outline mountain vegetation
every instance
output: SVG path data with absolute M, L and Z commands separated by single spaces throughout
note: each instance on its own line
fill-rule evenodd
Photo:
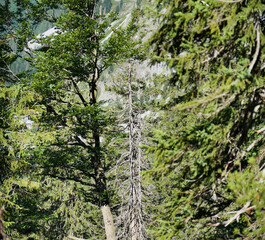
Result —
M 0 4 L 0 213 L 0 239 L 71 239 L 75 240 L 94 239 L 120 240 L 168 239 L 265 239 L 265 143 L 264 108 L 265 90 L 264 86 L 265 52 L 265 3 L 261 0 L 174 0 L 116 0 L 2 0 Z

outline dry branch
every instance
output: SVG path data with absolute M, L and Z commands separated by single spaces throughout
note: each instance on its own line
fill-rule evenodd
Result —
M 79 238 L 72 236 L 68 236 L 68 239 L 77 240 L 89 240 L 87 239 Z
M 256 205 L 249 207 L 251 203 L 251 201 L 248 201 L 240 210 L 236 211 L 234 211 L 226 213 L 227 214 L 235 214 L 228 220 L 223 222 L 213 223 L 209 223 L 205 225 L 209 226 L 216 227 L 220 225 L 224 225 L 226 227 L 232 223 L 232 222 L 236 220 L 238 221 L 241 214 L 246 213 L 244 212 L 249 212 L 251 210 L 256 209 Z
M 217 1 L 225 3 L 237 3 L 243 1 L 241 0 L 215 0 Z
M 261 128 L 262 129 L 255 131 L 258 133 L 264 132 L 265 131 L 265 127 Z
M 218 56 L 224 49 L 223 45 L 219 50 L 215 52 L 213 57 L 210 57 L 203 61 L 202 63 L 206 63 L 218 57 Z
M 243 208 L 238 211 L 234 212 L 237 213 L 227 221 L 225 223 L 225 227 L 226 227 L 232 223 L 232 222 L 240 217 L 240 215 L 251 210 L 256 208 L 256 206 L 249 207 L 251 202 L 252 201 L 248 201 L 244 206 Z
M 258 22 L 256 28 L 257 35 L 257 39 L 256 37 L 257 44 L 255 53 L 253 59 L 250 64 L 248 72 L 250 74 L 257 60 L 260 50 L 260 26 Z
M 240 159 L 244 158 L 248 152 L 252 150 L 260 141 L 262 141 L 265 136 L 265 132 L 263 132 L 259 138 L 255 140 L 247 147 L 246 151 L 243 152 L 239 158 Z

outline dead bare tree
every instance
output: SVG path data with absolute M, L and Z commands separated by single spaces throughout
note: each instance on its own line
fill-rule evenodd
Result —
M 119 193 L 121 200 L 118 216 L 116 219 L 116 223 L 118 231 L 117 235 L 119 240 L 120 239 L 141 240 L 146 239 L 146 235 L 144 227 L 143 197 L 143 189 L 141 177 L 143 161 L 142 152 L 140 147 L 142 140 L 142 120 L 141 113 L 143 112 L 141 102 L 142 95 L 141 80 L 136 77 L 131 64 L 122 69 L 123 74 L 120 76 L 116 76 L 112 86 L 118 94 L 122 103 L 122 109 L 119 113 L 120 124 L 121 128 L 126 128 L 121 130 L 127 134 L 123 141 L 123 146 L 120 159 L 117 163 L 115 170 L 116 181 L 116 185 L 119 186 Z
M 128 96 L 129 102 L 129 152 L 130 174 L 130 189 L 129 208 L 129 212 L 130 234 L 132 240 L 137 240 L 144 239 L 144 236 L 142 222 L 142 199 L 141 176 L 141 163 L 142 157 L 141 150 L 139 147 L 141 140 L 141 112 L 139 106 L 134 110 L 133 98 L 132 79 L 132 68 L 129 64 L 129 71 L 128 86 L 129 92 Z M 137 101 L 140 101 L 140 91 L 138 85 Z

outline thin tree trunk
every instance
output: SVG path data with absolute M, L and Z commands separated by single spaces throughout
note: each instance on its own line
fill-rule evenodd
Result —
M 5 208 L 3 206 L 0 210 L 0 239 L 5 240 L 7 240 L 4 230 L 4 224 L 3 226 L 2 216 Z
M 141 240 L 146 239 L 145 235 L 143 215 L 143 208 L 142 199 L 143 191 L 141 179 L 142 159 L 142 152 L 140 147 L 142 140 L 142 124 L 141 113 L 142 109 L 141 100 L 142 92 L 140 79 L 137 80 L 133 75 L 132 65 L 130 63 L 127 69 L 126 66 L 126 74 L 122 74 L 119 84 L 121 85 L 120 88 L 122 90 L 126 89 L 127 93 L 126 106 L 125 104 L 124 112 L 125 119 L 121 119 L 121 124 L 126 123 L 128 127 L 128 143 L 126 140 L 126 146 L 128 149 L 126 153 L 122 155 L 120 161 L 125 168 L 120 168 L 122 175 L 126 175 L 126 180 L 122 186 L 121 192 L 123 200 L 121 204 L 119 220 L 118 223 L 122 230 L 117 232 L 120 239 Z M 138 91 L 134 87 L 138 85 Z
M 137 201 L 135 181 L 135 160 L 136 156 L 134 138 L 134 133 L 135 129 L 134 128 L 133 107 L 133 97 L 132 88 L 131 69 L 131 65 L 129 65 L 129 77 L 128 81 L 129 93 L 129 151 L 130 171 L 130 193 L 131 197 L 130 202 L 131 200 L 130 213 L 130 227 L 131 239 L 133 240 L 137 240 L 138 236 L 137 231 L 137 222 L 136 215 L 137 207 L 136 205 Z
M 131 188 L 130 197 L 130 205 L 129 209 L 130 219 L 130 227 L 129 225 L 130 230 L 131 240 L 138 240 L 143 239 L 143 231 L 141 222 L 142 217 L 141 212 L 142 214 L 141 190 L 142 192 L 141 185 L 141 179 L 140 175 L 141 167 L 141 149 L 137 147 L 140 143 L 141 139 L 141 119 L 139 106 L 135 113 L 133 105 L 133 95 L 131 69 L 131 65 L 129 65 L 129 77 L 128 81 L 129 95 L 129 150 L 130 172 L 130 190 Z M 140 94 L 139 89 L 137 96 L 139 102 L 140 100 Z
M 116 240 L 115 231 L 114 223 L 113 221 L 113 217 L 109 206 L 107 205 L 105 205 L 101 207 L 101 209 L 103 217 L 105 227 L 106 237 L 107 240 Z
M 139 239 L 137 240 L 144 239 L 144 231 L 142 217 L 142 208 L 143 210 L 142 201 L 142 181 L 141 177 L 142 165 L 142 157 L 143 159 L 142 153 L 142 149 L 139 147 L 137 147 L 137 161 L 138 167 L 137 165 L 138 174 L 137 178 L 138 184 L 137 188 L 138 194 L 138 211 L 139 225 L 138 229 L 139 233 Z M 139 146 L 142 144 L 142 125 L 141 108 L 141 104 L 139 104 L 138 107 L 138 114 L 137 118 L 138 130 L 138 134 L 137 141 L 136 145 Z M 137 96 L 139 103 L 141 100 L 141 90 L 139 80 L 138 83 L 138 91 Z
M 105 173 L 104 168 L 102 162 L 101 148 L 100 141 L 99 123 L 97 117 L 97 113 L 95 113 L 95 116 L 92 116 L 93 126 L 92 135 L 93 133 L 94 149 L 94 156 L 92 162 L 94 170 L 94 179 L 96 184 L 96 188 L 99 198 L 99 203 L 103 217 L 105 229 L 106 236 L 107 240 L 116 240 L 114 223 L 112 214 L 110 209 L 109 202 L 110 202 L 109 197 L 107 186 Z M 90 105 L 95 106 L 97 102 L 97 82 L 99 78 L 99 74 L 97 66 L 98 62 L 96 57 L 95 59 L 94 65 L 94 72 L 92 81 L 90 83 Z

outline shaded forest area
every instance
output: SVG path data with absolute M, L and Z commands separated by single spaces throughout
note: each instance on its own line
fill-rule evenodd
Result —
M 265 113 L 264 109 L 265 97 L 264 77 L 265 61 L 265 2 L 260 0 L 119 0 L 0 0 L 0 225 L 0 239 L 28 239 L 89 240 L 198 239 L 218 240 L 225 239 L 265 239 Z

